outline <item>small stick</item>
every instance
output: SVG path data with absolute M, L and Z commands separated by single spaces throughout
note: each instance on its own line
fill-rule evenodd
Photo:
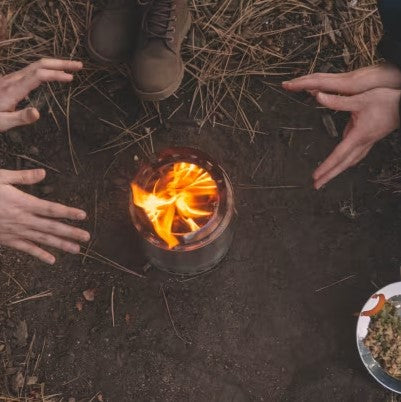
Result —
M 170 120 L 181 108 L 184 104 L 184 102 L 180 102 L 182 103 L 172 112 L 171 113 L 167 118 L 166 120 Z
M 169 318 L 176 336 L 185 343 L 187 344 L 191 344 L 192 343 L 182 337 L 179 333 L 176 327 L 171 314 L 168 302 L 164 289 L 163 284 L 161 284 L 160 287 L 161 291 L 163 295 L 164 300 L 167 312 L 168 312 Z
M 290 186 L 292 185 L 285 186 L 287 185 L 279 186 L 266 186 L 250 185 L 240 184 L 237 186 L 241 189 L 246 190 L 263 190 L 272 189 L 270 190 L 277 189 L 298 189 L 303 187 L 301 186 Z
M 97 396 L 102 392 L 100 391 L 98 391 L 89 401 L 89 402 L 93 402 Z
M 328 285 L 323 287 L 316 290 L 315 289 L 315 293 L 317 293 L 334 286 L 343 282 L 350 279 L 351 279 L 358 275 L 356 274 L 352 274 L 340 280 Z
M 81 252 L 78 254 L 94 260 L 95 260 L 104 264 L 110 266 L 119 270 L 136 276 L 141 278 L 145 278 L 145 276 L 138 273 L 119 264 L 103 256 L 95 251 L 90 251 L 97 255 L 95 256 Z
M 53 295 L 52 291 L 45 291 L 38 294 L 31 296 L 18 300 L 9 303 L 9 305 L 13 305 L 18 304 L 22 302 L 39 299 L 41 298 L 48 297 L 54 296 Z
M 10 274 L 3 270 L 0 271 L 3 273 L 17 285 L 26 295 L 27 293 L 27 292 L 25 288 L 12 276 Z
M 11 156 L 14 156 L 28 161 L 36 164 L 42 167 L 44 167 L 55 172 L 59 174 L 62 174 L 59 170 L 51 166 L 39 161 L 32 158 L 28 156 L 20 154 L 14 154 L 10 153 Z
M 262 158 L 260 160 L 252 173 L 251 178 L 253 180 L 255 175 L 260 167 L 267 156 L 269 151 L 266 151 Z
M 65 386 L 74 382 L 78 380 L 82 377 L 82 374 L 79 374 L 78 376 L 74 378 L 63 383 L 62 386 Z
M 34 375 L 37 372 L 39 365 L 41 361 L 46 344 L 46 337 L 43 342 L 42 348 L 41 351 L 36 360 L 36 362 L 34 366 L 33 373 Z
M 112 323 L 113 327 L 115 327 L 115 321 L 114 304 L 114 296 L 115 288 L 113 285 L 111 295 L 111 307 Z

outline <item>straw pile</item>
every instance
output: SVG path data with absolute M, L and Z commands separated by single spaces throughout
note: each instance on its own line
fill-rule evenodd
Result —
M 184 57 L 187 63 L 187 78 L 182 88 L 183 92 L 191 97 L 191 114 L 201 127 L 208 123 L 223 122 L 240 131 L 247 131 L 252 138 L 257 130 L 248 117 L 250 111 L 261 110 L 258 102 L 261 94 L 280 79 L 318 70 L 335 71 L 355 68 L 373 63 L 375 59 L 375 46 L 381 34 L 381 26 L 376 7 L 376 0 L 216 0 L 208 2 L 201 0 L 190 0 L 194 23 L 184 48 Z M 69 102 L 87 89 L 95 87 L 100 89 L 102 81 L 111 79 L 118 73 L 130 78 L 125 68 L 106 68 L 89 62 L 84 47 L 84 37 L 97 4 L 87 0 L 0 0 L 0 11 L 7 22 L 6 30 L 0 30 L 0 72 L 5 73 L 22 67 L 28 63 L 41 57 L 49 56 L 82 59 L 85 63 L 86 69 L 71 87 L 51 85 L 50 100 L 47 89 L 43 97 L 55 114 L 68 119 Z M 129 127 L 121 131 L 134 141 L 143 137 L 145 127 L 136 127 L 133 131 Z M 74 162 L 74 153 L 72 144 L 71 156 Z M 144 107 L 147 113 L 154 108 Z M 145 115 L 144 122 L 150 121 Z

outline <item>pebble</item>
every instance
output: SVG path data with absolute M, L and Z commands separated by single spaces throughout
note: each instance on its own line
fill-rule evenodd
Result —
M 46 186 L 42 186 L 40 190 L 43 195 L 48 195 L 53 193 L 54 191 L 54 187 L 49 185 L 44 185 Z
M 35 146 L 31 146 L 29 149 L 29 154 L 36 156 L 38 156 L 40 154 L 39 149 Z

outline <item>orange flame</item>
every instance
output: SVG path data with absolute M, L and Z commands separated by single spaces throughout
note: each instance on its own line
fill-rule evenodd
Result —
M 166 173 L 156 181 L 150 193 L 132 182 L 133 200 L 134 204 L 143 209 L 159 237 L 165 241 L 170 249 L 180 244 L 178 237 L 183 234 L 199 230 L 211 217 L 218 196 L 217 185 L 209 173 L 197 165 L 185 162 L 180 162 L 172 165 Z

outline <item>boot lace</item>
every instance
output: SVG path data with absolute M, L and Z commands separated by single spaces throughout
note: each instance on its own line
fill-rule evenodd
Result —
M 148 1 L 144 0 L 138 0 L 139 4 L 146 6 L 142 22 L 142 27 L 147 34 L 148 38 L 152 38 L 161 39 L 169 41 L 173 40 L 172 34 L 174 33 L 175 27 L 170 23 L 175 21 L 176 19 L 173 12 L 175 8 L 174 0 L 152 0 Z

